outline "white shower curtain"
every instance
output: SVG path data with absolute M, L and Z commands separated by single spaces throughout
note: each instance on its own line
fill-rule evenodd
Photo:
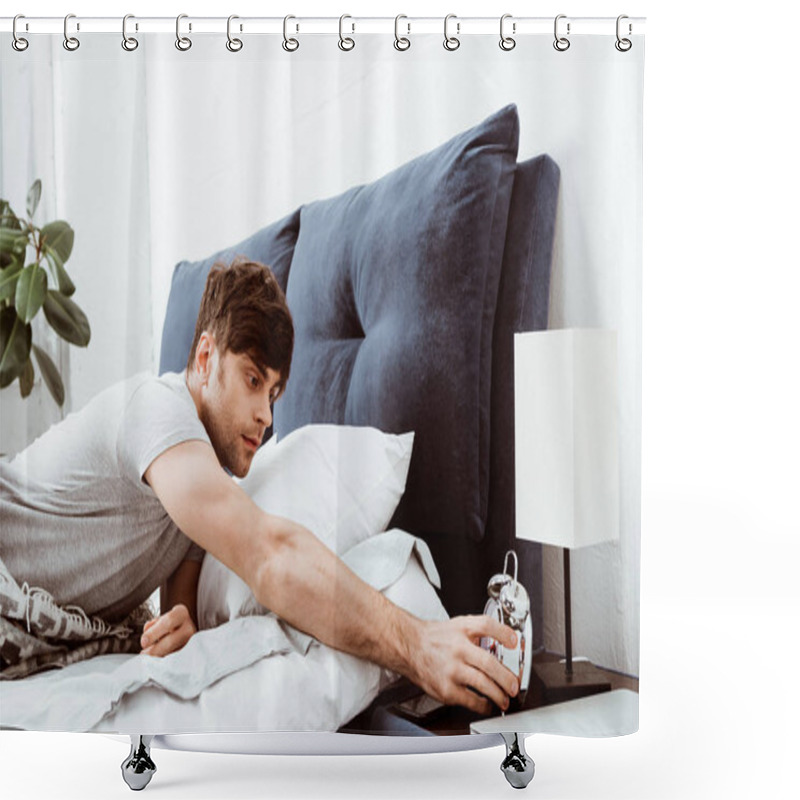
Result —
M 791 669 L 800 596 L 793 577 L 800 550 L 794 489 L 799 438 L 796 357 L 796 199 L 800 130 L 792 95 L 797 56 L 789 43 L 800 21 L 800 6 L 773 1 L 743 9 L 702 8 L 692 2 L 609 6 L 578 0 L 566 5 L 496 7 L 478 0 L 391 4 L 353 0 L 345 6 L 310 0 L 267 8 L 261 3 L 171 5 L 146 1 L 85 0 L 73 6 L 43 0 L 3 11 L 64 17 L 66 11 L 98 15 L 138 15 L 212 14 L 384 15 L 407 14 L 483 16 L 502 13 L 587 15 L 647 12 L 647 97 L 645 120 L 645 234 L 644 517 L 642 666 L 647 678 L 641 706 L 641 732 L 611 743 L 535 735 L 528 746 L 537 763 L 537 778 L 528 791 L 549 797 L 741 798 L 759 796 L 790 797 L 795 789 L 796 713 L 800 697 Z M 453 794 L 474 799 L 510 790 L 495 781 L 503 749 L 411 757 L 306 759 L 298 772 L 299 759 L 164 753 L 159 776 L 182 775 L 156 788 L 169 798 L 298 796 L 366 798 L 390 790 L 397 798 Z M 0 771 L 9 796 L 105 798 L 120 790 L 117 764 L 127 744 L 66 733 L 1 732 Z M 14 196 L 24 199 L 29 174 L 43 178 L 45 218 L 72 217 L 56 200 L 61 196 L 45 164 L 5 155 L 16 123 L 19 141 L 28 139 L 29 99 L 11 105 L 5 59 L 1 67 L 3 119 L 0 140 L 3 196 L 14 168 L 25 172 L 14 184 Z M 0 393 L 3 413 L 25 410 L 27 431 L 0 418 L 0 450 L 15 451 L 60 415 L 46 390 L 22 403 L 15 385 Z M 91 318 L 95 334 L 102 324 L 93 306 Z M 79 298 L 91 289 L 87 281 L 78 284 Z M 76 248 L 90 245 L 78 229 Z M 35 136 L 52 137 L 50 122 Z M 86 353 L 65 347 L 73 361 Z M 33 48 L 42 46 L 42 36 L 30 36 Z M 51 119 L 44 102 L 36 110 Z
M 67 388 L 66 412 L 79 409 L 103 388 L 142 370 L 157 371 L 162 327 L 173 268 L 180 259 L 199 259 L 242 239 L 301 205 L 376 179 L 478 122 L 510 102 L 518 106 L 520 121 L 519 161 L 547 152 L 560 167 L 561 181 L 550 297 L 550 327 L 603 327 L 619 331 L 621 519 L 620 541 L 573 554 L 573 635 L 576 652 L 607 668 L 635 676 L 639 674 L 639 587 L 641 404 L 641 201 L 643 38 L 627 53 L 616 50 L 613 26 L 607 35 L 580 37 L 567 52 L 557 52 L 549 35 L 522 37 L 513 51 L 503 53 L 495 36 L 471 36 L 455 53 L 444 50 L 441 35 L 416 35 L 408 52 L 397 52 L 389 35 L 359 34 L 352 52 L 341 52 L 335 35 L 303 37 L 297 53 L 285 53 L 277 36 L 247 36 L 241 53 L 227 52 L 224 35 L 195 37 L 190 51 L 178 52 L 172 33 L 141 33 L 139 50 L 126 53 L 117 34 L 86 35 L 79 51 L 66 53 L 59 36 L 36 40 L 24 55 L 7 48 L 2 52 L 0 196 L 21 207 L 32 180 L 42 178 L 44 217 L 67 219 L 77 233 L 70 267 L 78 301 L 93 325 L 90 348 L 67 347 L 51 337 Z M 33 400 L 21 401 L 15 386 L 3 390 L 0 452 L 17 453 L 61 415 L 42 385 L 37 386 Z M 545 646 L 563 651 L 560 551 L 545 551 Z

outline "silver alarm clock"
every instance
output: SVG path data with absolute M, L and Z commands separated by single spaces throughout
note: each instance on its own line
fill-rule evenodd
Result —
M 517 708 L 523 703 L 529 686 L 531 667 L 530 653 L 532 637 L 532 629 L 529 596 L 523 585 L 518 582 L 518 560 L 515 552 L 511 550 L 506 553 L 502 572 L 493 576 L 488 582 L 487 589 L 489 597 L 484 609 L 484 613 L 511 627 L 517 634 L 517 645 L 513 648 L 506 647 L 492 637 L 482 637 L 481 646 L 493 655 L 518 677 L 520 690 L 517 696 L 510 699 L 509 711 Z M 513 578 L 508 572 L 508 564 L 509 556 L 513 557 L 514 567 Z

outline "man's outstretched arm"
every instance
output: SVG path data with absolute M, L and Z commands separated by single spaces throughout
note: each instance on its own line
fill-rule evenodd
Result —
M 445 622 L 423 621 L 400 609 L 363 581 L 309 531 L 294 522 L 264 513 L 221 468 L 210 445 L 200 441 L 187 441 L 164 452 L 150 466 L 144 476 L 176 524 L 187 535 L 239 575 L 253 591 L 257 600 L 289 623 L 330 646 L 380 664 L 409 678 L 432 696 L 445 703 L 462 705 L 478 712 L 489 713 L 491 705 L 468 688 L 476 690 L 505 709 L 508 695 L 517 694 L 515 675 L 479 646 L 481 636 L 493 636 L 509 647 L 514 646 L 514 631 L 485 615 L 458 617 Z

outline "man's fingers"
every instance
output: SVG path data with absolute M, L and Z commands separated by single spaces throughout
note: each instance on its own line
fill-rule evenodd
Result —
M 142 634 L 141 641 L 142 648 L 145 648 L 156 643 L 170 631 L 171 627 L 163 617 L 160 617 L 155 620 L 153 625 Z
M 146 648 L 159 642 L 173 631 L 179 629 L 181 625 L 177 624 L 167 615 L 163 615 L 154 620 L 154 624 L 142 635 L 141 642 L 142 647 Z
M 157 657 L 161 657 L 179 648 L 175 648 L 177 636 L 174 632 L 163 637 L 146 649 L 142 650 L 142 654 Z
M 480 670 L 472 667 L 466 667 L 463 682 L 470 688 L 474 689 L 485 697 L 487 701 L 491 700 L 499 708 L 505 710 L 508 706 L 508 698 L 502 687 Z
M 457 704 L 462 706 L 472 711 L 484 715 L 489 715 L 492 711 L 492 705 L 486 698 L 482 697 L 467 687 L 463 691 L 457 701 Z
M 518 637 L 514 630 L 493 617 L 486 615 L 473 615 L 470 619 L 475 628 L 477 635 L 486 636 L 496 639 L 506 647 L 511 648 L 516 647 Z
M 143 629 L 143 633 L 141 639 L 142 643 L 142 647 L 147 646 L 144 644 L 145 638 L 145 634 L 152 636 L 152 629 L 155 624 L 158 620 L 158 618 L 146 621 Z
M 484 674 L 496 684 L 502 692 L 510 696 L 516 696 L 519 690 L 517 676 L 486 650 L 478 646 L 468 647 L 466 662 Z M 495 620 L 496 628 L 505 629 L 514 633 L 508 626 L 502 625 Z M 496 695 L 482 692 L 494 698 Z M 482 619 L 493 621 L 488 616 Z
M 179 629 L 191 622 L 188 610 L 184 604 L 178 604 L 169 611 L 152 620 L 145 623 L 144 632 L 141 638 L 141 644 L 142 648 L 146 648 L 154 644 L 166 636 L 172 631 Z
M 171 631 L 142 651 L 142 655 L 163 656 L 180 649 L 184 646 L 190 637 L 184 625 Z

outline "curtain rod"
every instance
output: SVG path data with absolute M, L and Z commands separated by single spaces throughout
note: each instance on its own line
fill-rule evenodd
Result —
M 345 34 L 372 33 L 394 33 L 397 24 L 402 35 L 444 33 L 444 17 L 360 17 L 345 15 L 346 18 L 293 16 L 287 18 L 290 31 L 295 34 L 337 34 L 342 30 Z M 616 35 L 617 18 L 559 16 L 559 29 L 572 35 L 591 34 Z M 499 34 L 501 17 L 460 17 L 451 14 L 448 25 L 451 35 Z M 122 33 L 123 17 L 85 17 L 70 15 L 68 24 L 70 36 L 76 33 Z M 515 17 L 506 15 L 504 29 L 507 35 L 554 34 L 555 17 Z M 285 17 L 235 17 L 232 21 L 232 30 L 239 34 L 284 34 Z M 228 18 L 181 15 L 180 26 L 182 34 L 227 34 Z M 64 34 L 65 17 L 50 17 L 20 16 L 17 21 L 17 34 Z M 129 33 L 176 33 L 176 17 L 133 17 L 128 18 L 127 29 Z M 623 36 L 644 34 L 646 17 L 624 17 L 621 29 Z M 12 33 L 14 17 L 1 17 L 0 31 Z

